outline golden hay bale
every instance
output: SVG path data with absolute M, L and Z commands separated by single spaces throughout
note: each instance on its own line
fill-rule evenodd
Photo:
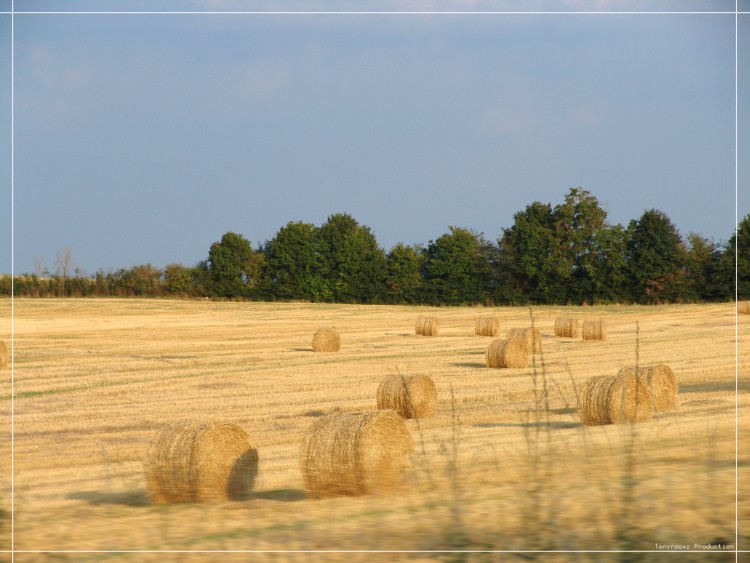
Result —
M 7 367 L 8 363 L 8 350 L 6 345 L 4 341 L 0 341 L 0 369 Z
M 416 321 L 415 332 L 417 335 L 430 336 L 438 336 L 440 328 L 439 321 L 438 319 L 434 317 L 418 316 Z
M 750 301 L 739 301 L 737 304 L 737 313 L 740 314 L 745 314 L 750 315 Z
M 337 352 L 340 348 L 340 337 L 337 331 L 334 328 L 329 327 L 325 328 L 321 328 L 313 335 L 312 346 L 314 352 Z
M 528 355 L 527 346 L 525 342 L 519 339 L 514 338 L 512 339 L 499 339 L 490 344 L 486 351 L 486 363 L 488 367 L 499 368 L 522 368 L 528 366 Z
M 506 338 L 511 339 L 517 339 L 522 341 L 526 347 L 528 353 L 537 354 L 542 352 L 541 334 L 539 330 L 535 328 L 530 327 L 528 328 L 515 328 L 508 331 Z
M 651 366 L 639 367 L 637 373 L 651 394 L 652 406 L 655 411 L 663 411 L 674 410 L 677 405 L 678 384 L 674 372 L 666 364 L 659 364 Z M 636 375 L 636 366 L 622 368 L 617 375 L 625 374 L 630 375 Z
M 582 324 L 582 336 L 583 340 L 607 340 L 607 330 L 606 321 L 602 320 L 585 320 Z
M 589 379 L 584 385 L 579 395 L 577 410 L 582 423 L 588 426 L 648 421 L 652 418 L 652 407 L 649 391 L 643 381 L 634 375 L 625 374 L 616 376 L 596 376 Z
M 578 320 L 573 318 L 560 318 L 562 317 L 556 319 L 554 327 L 554 336 L 575 338 L 578 337 L 579 327 Z
M 144 462 L 147 485 L 152 499 L 155 503 L 180 502 L 214 502 L 230 500 L 242 500 L 248 498 L 258 472 L 258 452 L 250 443 L 247 433 L 236 424 L 225 422 L 174 425 L 160 432 L 152 441 Z
M 437 399 L 437 389 L 432 379 L 425 375 L 420 375 L 405 377 L 399 374 L 395 374 L 384 377 L 377 390 L 377 409 L 382 410 L 391 409 L 397 411 L 402 418 L 424 418 L 434 416 L 436 411 Z
M 300 450 L 300 465 L 306 489 L 315 497 L 346 495 L 358 495 L 387 492 L 401 485 L 414 447 L 411 435 L 403 419 L 393 409 L 367 413 L 346 413 L 338 412 L 322 417 L 311 426 L 306 434 Z
M 497 317 L 481 317 L 475 319 L 475 335 L 484 336 L 489 336 L 498 337 L 500 334 L 500 319 Z

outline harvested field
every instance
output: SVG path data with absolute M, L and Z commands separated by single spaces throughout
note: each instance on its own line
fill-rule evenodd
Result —
M 654 544 L 735 542 L 735 475 L 739 490 L 739 548 L 749 549 L 750 435 L 750 325 L 735 315 L 735 303 L 709 305 L 538 307 L 530 312 L 544 342 L 543 354 L 532 355 L 524 368 L 497 370 L 484 365 L 488 341 L 472 333 L 477 316 L 497 316 L 504 327 L 533 325 L 529 308 L 452 308 L 117 299 L 16 299 L 14 337 L 14 541 L 16 550 L 147 550 L 112 554 L 117 561 L 246 561 L 249 555 L 197 553 L 218 550 L 589 550 L 654 549 Z M 308 429 L 324 415 L 374 411 L 377 386 L 386 375 L 428 373 L 439 390 L 435 417 L 404 421 L 415 445 L 405 488 L 397 493 L 315 499 L 308 496 L 299 462 L 299 448 Z M 154 505 L 149 497 L 142 464 L 154 435 L 174 424 L 203 423 L 218 419 L 246 428 L 259 456 L 258 473 L 248 500 Z M 610 375 L 635 364 L 667 364 L 679 378 L 679 409 L 655 412 L 651 420 L 632 425 L 582 426 L 576 411 L 577 395 L 591 376 Z M 10 512 L 10 369 L 0 381 L 0 509 Z M 555 337 L 556 318 L 607 318 L 607 340 L 596 343 Z M 347 340 L 336 355 L 313 353 L 309 340 L 320 326 L 334 326 Z M 100 561 L 100 553 L 17 553 L 16 561 Z M 413 323 L 418 315 L 439 319 L 440 338 L 417 337 Z M 371 561 L 372 553 L 333 554 L 326 560 Z M 8 518 L 0 528 L 0 550 L 10 548 Z M 579 561 L 580 554 L 558 553 L 554 561 Z M 659 561 L 660 553 L 643 553 L 643 561 Z M 739 458 L 735 460 L 735 421 L 739 432 Z M 277 554 L 280 561 L 296 561 L 294 554 Z M 10 346 L 9 331 L 0 336 Z

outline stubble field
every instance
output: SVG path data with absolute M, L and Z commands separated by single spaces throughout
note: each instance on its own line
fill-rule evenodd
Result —
M 660 561 L 664 553 L 622 553 L 628 550 L 659 551 L 659 546 L 688 545 L 697 552 L 679 555 L 685 561 L 735 559 L 731 549 L 750 548 L 750 422 L 750 316 L 735 317 L 734 304 L 701 305 L 502 308 L 448 308 L 148 300 L 15 300 L 14 429 L 11 445 L 11 369 L 3 369 L 0 393 L 0 485 L 1 495 L 0 550 L 11 549 L 11 472 L 14 476 L 13 543 L 15 561 L 246 561 L 249 551 L 275 551 L 253 556 L 278 561 L 431 559 L 435 557 L 501 560 L 503 550 L 606 551 L 610 553 L 527 553 L 545 561 L 638 559 Z M 406 487 L 394 495 L 307 499 L 297 458 L 304 432 L 319 416 L 338 410 L 357 412 L 373 410 L 378 382 L 392 373 L 430 375 L 439 389 L 436 417 L 407 423 L 417 446 Z M 148 497 L 142 462 L 152 436 L 174 422 L 219 420 L 237 423 L 248 432 L 260 455 L 259 475 L 250 500 L 208 505 L 154 505 Z M 590 376 L 609 375 L 634 364 L 667 363 L 679 381 L 679 409 L 655 415 L 652 421 L 635 425 L 583 427 L 576 412 L 576 392 Z M 500 370 L 485 367 L 485 350 L 494 338 L 474 336 L 475 317 L 500 316 L 503 331 L 532 324 L 542 332 L 543 353 L 525 368 Z M 557 316 L 607 320 L 607 342 L 554 337 L 553 328 Z M 312 353 L 311 336 L 322 326 L 336 327 L 343 341 L 339 353 Z M 442 329 L 436 338 L 413 334 L 418 314 L 438 317 Z M 10 344 L 10 300 L 3 300 L 2 340 Z M 384 550 L 415 551 L 397 554 L 363 553 Z M 486 553 L 435 553 L 460 550 Z

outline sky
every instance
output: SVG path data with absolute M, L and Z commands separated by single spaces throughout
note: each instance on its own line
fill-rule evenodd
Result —
M 75 265 L 86 274 L 138 265 L 198 264 L 227 230 L 243 234 L 257 248 L 292 220 L 322 225 L 332 213 L 346 212 L 371 229 L 386 252 L 396 243 L 427 244 L 455 226 L 473 229 L 493 241 L 513 224 L 513 215 L 533 202 L 560 204 L 572 186 L 589 190 L 607 212 L 610 223 L 626 225 L 650 208 L 665 212 L 683 236 L 693 231 L 720 243 L 731 236 L 736 220 L 750 213 L 750 119 L 750 80 L 741 63 L 736 82 L 735 60 L 750 62 L 750 13 L 736 15 L 734 0 L 661 1 L 553 0 L 393 0 L 357 2 L 356 9 L 390 13 L 336 13 L 356 6 L 344 1 L 120 0 L 0 0 L 0 237 L 0 272 L 31 273 L 41 265 L 54 272 L 57 253 L 69 247 Z M 743 0 L 738 9 L 750 12 L 750 2 Z

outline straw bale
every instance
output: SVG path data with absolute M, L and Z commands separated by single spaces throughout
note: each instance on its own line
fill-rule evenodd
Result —
M 391 374 L 382 380 L 377 390 L 377 408 L 381 410 L 391 409 L 397 411 L 402 418 L 424 418 L 434 416 L 436 411 L 437 401 L 437 389 L 432 379 L 425 375 L 420 375 L 405 377 L 399 374 Z
M 417 335 L 428 336 L 438 336 L 440 328 L 439 321 L 436 317 L 418 316 L 416 321 L 415 332 Z
M 616 376 L 596 376 L 589 379 L 580 391 L 577 410 L 582 423 L 588 426 L 649 421 L 652 417 L 652 409 L 649 391 L 641 379 L 633 375 L 624 374 Z
M 556 319 L 554 327 L 554 335 L 560 337 L 567 337 L 574 338 L 578 337 L 579 329 L 579 323 L 577 319 L 573 318 L 564 318 L 560 317 Z
M 300 465 L 306 489 L 315 497 L 384 493 L 400 487 L 410 463 L 410 458 L 414 447 L 411 435 L 403 419 L 393 409 L 366 413 L 354 413 L 336 412 L 318 419 L 307 431 L 300 450 Z
M 605 320 L 585 320 L 582 324 L 582 336 L 583 340 L 607 340 L 607 328 Z
M 633 375 L 637 374 L 645 384 L 650 393 L 652 401 L 652 406 L 655 411 L 666 411 L 675 409 L 678 401 L 678 385 L 676 377 L 674 373 L 670 367 L 664 364 L 658 364 L 650 366 L 641 366 L 637 370 L 635 366 L 625 367 L 620 370 L 618 375 L 624 374 Z
M 332 327 L 320 328 L 314 335 L 312 342 L 312 347 L 314 352 L 337 352 L 340 348 L 340 337 L 338 332 Z
M 542 352 L 541 332 L 535 328 L 529 327 L 527 328 L 514 328 L 509 330 L 506 337 L 509 339 L 518 339 L 522 341 L 526 347 L 528 353 L 537 354 Z
M 144 462 L 147 485 L 154 503 L 181 502 L 215 502 L 247 499 L 253 487 L 258 469 L 258 452 L 250 443 L 248 434 L 236 424 L 225 422 L 212 422 L 174 425 L 160 432 L 152 441 Z
M 741 314 L 750 315 L 750 301 L 739 301 L 737 304 L 737 310 L 738 314 Z
M 9 358 L 7 346 L 4 341 L 0 341 L 0 369 L 7 367 L 8 363 L 8 358 Z
M 500 336 L 500 319 L 494 316 L 492 317 L 480 317 L 475 319 L 475 335 L 482 336 L 491 336 L 496 337 Z
M 519 339 L 513 338 L 511 339 L 499 339 L 492 342 L 486 351 L 486 363 L 488 367 L 499 368 L 520 368 L 527 367 L 528 363 L 528 353 L 526 343 Z

